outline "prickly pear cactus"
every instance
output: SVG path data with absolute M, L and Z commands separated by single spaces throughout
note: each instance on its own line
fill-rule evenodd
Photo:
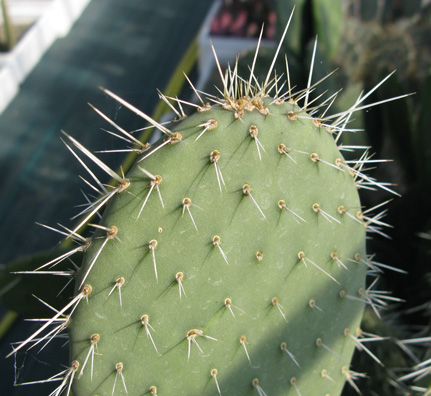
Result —
M 240 97 L 204 108 L 174 126 L 158 144 L 138 162 L 124 180 L 124 189 L 111 201 L 79 274 L 77 292 L 89 289 L 88 303 L 79 304 L 70 327 L 72 359 L 82 367 L 90 350 L 97 344 L 97 353 L 74 384 L 76 395 L 111 394 L 116 378 L 115 393 L 138 395 L 156 387 L 160 395 L 216 395 L 220 390 L 223 394 L 248 395 L 255 386 L 257 393 L 296 395 L 298 390 L 304 394 L 339 394 L 345 379 L 342 367 L 347 367 L 355 344 L 348 336 L 355 335 L 362 315 L 363 303 L 345 298 L 349 294 L 355 296 L 364 285 L 366 267 L 359 261 L 364 255 L 365 227 L 355 216 L 360 206 L 354 178 L 345 165 L 330 130 L 313 119 L 292 100 L 285 102 L 261 95 L 253 100 Z
M 124 137 L 139 145 L 141 156 L 126 176 L 114 172 L 70 135 L 65 133 L 67 147 L 78 157 L 89 159 L 116 180 L 116 186 L 108 189 L 86 166 L 101 196 L 87 207 L 83 220 L 73 229 L 61 232 L 78 243 L 78 247 L 39 268 L 53 266 L 74 253 L 85 251 L 84 260 L 76 275 L 75 297 L 49 321 L 17 348 L 14 352 L 40 337 L 47 340 L 68 327 L 70 336 L 70 367 L 51 380 L 62 380 L 54 395 L 64 392 L 75 396 L 152 395 L 167 396 L 254 395 L 258 396 L 339 395 L 347 380 L 356 390 L 355 379 L 363 375 L 350 370 L 350 361 L 355 347 L 368 351 L 363 344 L 367 336 L 359 328 L 365 302 L 374 308 L 382 303 L 365 284 L 366 274 L 380 271 L 365 250 L 366 231 L 377 232 L 382 223 L 361 208 L 357 189 L 382 186 L 361 172 L 368 158 L 367 152 L 356 162 L 344 160 L 339 148 L 353 150 L 336 144 L 354 110 L 361 108 L 361 100 L 344 113 L 326 116 L 333 97 L 317 106 L 311 99 L 312 85 L 293 95 L 289 78 L 287 90 L 282 91 L 278 76 L 272 78 L 272 65 L 264 82 L 256 82 L 252 64 L 250 76 L 238 77 L 236 69 L 220 72 L 222 98 L 206 97 L 193 87 L 200 102 L 192 107 L 197 111 L 186 117 L 182 109 L 185 102 L 163 96 L 179 117 L 169 130 L 109 91 L 105 92 L 160 130 L 164 137 L 151 147 L 140 143 L 112 121 L 107 119 Z M 85 226 L 95 231 L 90 239 L 78 234 Z M 103 208 L 105 212 L 99 224 L 94 224 L 92 218 Z

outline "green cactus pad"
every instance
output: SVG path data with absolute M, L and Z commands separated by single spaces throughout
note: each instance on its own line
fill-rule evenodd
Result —
M 65 144 L 90 175 L 90 181 L 84 179 L 99 195 L 83 209 L 80 221 L 73 227 L 50 228 L 78 245 L 31 272 L 72 276 L 75 282 L 74 296 L 61 310 L 43 302 L 55 315 L 50 319 L 42 320 L 40 328 L 14 348 L 10 355 L 39 344 L 44 345 L 65 330 L 69 331 L 70 367 L 43 382 L 61 381 L 51 396 L 339 396 L 346 382 L 360 394 L 356 380 L 366 375 L 350 369 L 354 348 L 364 351 L 379 364 L 383 363 L 363 344 L 382 339 L 359 328 L 366 303 L 379 317 L 379 309 L 398 299 L 374 288 L 382 270 L 395 268 L 375 261 L 366 252 L 366 234 L 383 233 L 385 210 L 372 214 L 388 202 L 363 210 L 357 189 L 382 189 L 393 193 L 387 183 L 381 183 L 363 173 L 372 161 L 367 147 L 341 144 L 341 134 L 354 130 L 347 127 L 354 112 L 376 105 L 363 103 L 389 76 L 342 113 L 326 115 L 337 95 L 318 101 L 323 96 L 313 97 L 317 83 L 311 84 L 316 45 L 306 89 L 293 93 L 287 60 L 285 83 L 274 71 L 281 43 L 262 83 L 254 73 L 258 49 L 247 77 L 238 76 L 238 62 L 224 73 L 215 57 L 221 80 L 218 97 L 198 91 L 189 80 L 199 104 L 159 95 L 178 117 L 167 128 L 110 91 L 103 91 L 164 135 L 155 145 L 145 144 L 94 108 L 132 147 L 127 148 L 140 156 L 127 175 L 115 172 L 65 131 Z M 75 255 L 83 256 L 82 265 L 66 273 L 59 264 Z M 112 185 L 103 184 L 90 168 L 94 165 L 114 179 Z M 362 150 L 359 160 L 345 160 L 340 152 Z M 188 104 L 194 112 L 186 116 L 183 107 Z M 366 288 L 367 274 L 376 277 Z M 103 214 L 99 224 L 94 223 L 97 213 Z
M 283 101 L 262 94 L 255 100 L 238 96 L 208 106 L 175 124 L 165 137 L 144 154 L 129 173 L 123 188 L 110 201 L 85 257 L 76 282 L 78 297 L 86 284 L 92 287 L 74 311 L 70 326 L 72 371 L 74 375 L 72 388 L 74 396 L 117 395 L 200 396 L 209 395 L 255 396 L 339 395 L 346 380 L 352 374 L 348 370 L 364 306 L 363 292 L 367 267 L 364 263 L 366 227 L 357 214 L 361 209 L 354 175 L 344 161 L 333 138 L 333 131 L 299 107 L 294 99 Z

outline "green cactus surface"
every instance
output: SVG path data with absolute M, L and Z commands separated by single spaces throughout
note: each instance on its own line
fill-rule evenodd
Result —
M 168 129 L 107 89 L 105 93 L 159 130 L 163 137 L 151 146 L 140 142 L 97 109 L 99 114 L 140 152 L 138 160 L 126 175 L 112 171 L 96 156 L 68 134 L 64 133 L 67 146 L 89 172 L 93 188 L 101 195 L 84 210 L 82 220 L 72 229 L 58 231 L 79 244 L 75 248 L 35 270 L 51 268 L 75 253 L 85 252 L 82 265 L 75 273 L 75 296 L 36 332 L 14 349 L 13 353 L 38 339 L 48 340 L 67 328 L 70 338 L 70 367 L 49 380 L 62 380 L 52 395 L 97 396 L 228 396 L 338 396 L 347 382 L 359 392 L 355 380 L 365 375 L 351 370 L 350 363 L 355 348 L 366 351 L 376 362 L 381 363 L 363 344 L 374 335 L 361 332 L 360 325 L 365 305 L 369 304 L 377 314 L 380 306 L 385 305 L 385 294 L 374 290 L 375 280 L 367 287 L 366 276 L 381 273 L 379 266 L 366 252 L 366 232 L 380 232 L 382 214 L 371 214 L 382 205 L 366 210 L 361 207 L 358 188 L 389 188 L 364 174 L 369 155 L 367 149 L 343 146 L 340 140 L 354 111 L 362 109 L 363 96 L 347 111 L 329 116 L 325 114 L 336 96 L 317 102 L 313 97 L 312 72 L 306 89 L 293 93 L 289 76 L 284 85 L 273 71 L 275 58 L 264 81 L 258 81 L 253 74 L 254 60 L 248 76 L 238 77 L 236 66 L 223 73 L 217 60 L 221 80 L 220 97 L 202 94 L 191 84 L 198 99 L 197 104 L 160 95 L 178 116 Z M 115 185 L 102 184 L 90 169 L 94 164 L 113 177 Z M 358 161 L 346 161 L 340 151 L 364 150 Z M 195 111 L 186 117 L 183 108 L 187 104 Z M 81 236 L 84 227 L 93 232 L 90 237 Z M 104 211 L 100 223 L 95 224 L 96 213 Z
M 115 394 L 141 395 L 157 388 L 158 395 L 243 395 L 254 394 L 288 395 L 305 394 L 339 395 L 346 377 L 342 367 L 348 367 L 355 343 L 349 336 L 356 337 L 364 303 L 345 296 L 361 297 L 358 293 L 364 286 L 366 267 L 359 259 L 364 256 L 365 226 L 355 215 L 361 209 L 355 182 L 335 143 L 331 131 L 312 118 L 293 101 L 283 102 L 266 97 L 255 102 L 241 97 L 232 105 L 227 102 L 204 108 L 180 122 L 138 162 L 127 176 L 126 188 L 111 201 L 80 270 L 77 285 L 78 294 L 87 284 L 92 290 L 87 303 L 78 304 L 70 327 L 72 360 L 86 367 L 73 386 L 75 395 L 104 395 Z M 87 358 L 95 346 L 97 338 L 97 352 L 89 363 Z

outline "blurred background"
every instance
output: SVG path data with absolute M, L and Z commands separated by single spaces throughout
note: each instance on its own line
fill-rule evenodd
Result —
M 140 133 L 147 124 L 100 91 L 99 86 L 106 87 L 156 119 L 165 120 L 172 116 L 167 107 L 159 103 L 157 89 L 168 95 L 194 101 L 193 93 L 183 76 L 183 70 L 198 88 L 212 93 L 218 80 L 209 43 L 213 42 L 221 62 L 233 64 L 236 54 L 241 53 L 239 68 L 247 75 L 262 24 L 264 33 L 256 74 L 265 75 L 279 39 L 294 6 L 295 13 L 282 47 L 280 61 L 276 66 L 277 74 L 285 73 L 284 52 L 288 55 L 291 82 L 299 90 L 306 87 L 315 38 L 318 42 L 313 74 L 313 83 L 338 68 L 334 76 L 320 84 L 314 94 L 340 92 L 330 112 L 335 113 L 354 104 L 361 92 L 370 90 L 391 72 L 397 71 L 366 100 L 367 104 L 410 93 L 414 95 L 356 113 L 349 127 L 366 131 L 343 135 L 342 145 L 371 146 L 376 158 L 392 159 L 369 170 L 372 177 L 389 184 L 401 197 L 381 191 L 361 191 L 362 203 L 366 209 L 391 199 L 380 211 L 384 211 L 382 220 L 391 226 L 380 226 L 368 249 L 374 260 L 408 272 L 386 271 L 380 280 L 379 287 L 404 301 L 392 304 L 382 313 L 382 322 L 371 312 L 365 313 L 364 330 L 392 338 L 370 347 L 386 365 L 381 369 L 363 354 L 356 354 L 353 370 L 373 374 L 357 383 L 365 395 L 398 395 L 416 394 L 406 385 L 394 383 L 394 379 L 408 372 L 408 368 L 431 357 L 430 344 L 410 345 L 408 352 L 398 340 L 430 336 L 431 274 L 431 0 L 181 0 L 1 0 L 2 14 L 0 29 L 0 167 L 3 176 L 0 191 L 0 356 L 0 382 L 3 395 L 49 394 L 56 384 L 17 386 L 13 384 L 44 379 L 57 373 L 67 361 L 67 343 L 60 338 L 39 352 L 32 350 L 4 360 L 14 342 L 23 340 L 37 328 L 37 323 L 24 321 L 23 317 L 49 315 L 31 294 L 58 293 L 66 282 L 49 280 L 34 289 L 34 279 L 8 275 L 12 268 L 28 265 L 30 259 L 21 258 L 40 254 L 32 260 L 47 260 L 62 240 L 61 235 L 35 224 L 40 223 L 55 227 L 57 223 L 70 226 L 81 205 L 86 203 L 85 184 L 76 175 L 83 174 L 81 165 L 73 158 L 60 139 L 62 129 L 71 134 L 91 150 L 118 150 L 118 139 L 102 131 L 108 126 L 86 103 L 96 106 L 125 130 Z M 102 159 L 115 170 L 131 162 L 127 154 L 103 153 Z M 429 381 L 426 375 L 416 385 L 418 394 L 425 394 Z M 149 139 L 150 130 L 142 132 L 142 139 Z M 354 389 L 346 387 L 345 395 L 355 394 Z

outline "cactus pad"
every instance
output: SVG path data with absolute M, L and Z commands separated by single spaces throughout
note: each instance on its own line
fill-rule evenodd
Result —
M 83 221 L 66 233 L 80 245 L 69 253 L 85 252 L 83 263 L 75 275 L 75 298 L 17 348 L 15 352 L 44 333 L 50 338 L 49 326 L 58 323 L 57 332 L 69 328 L 71 365 L 59 377 L 62 381 L 53 396 L 64 392 L 78 396 L 150 395 L 167 396 L 271 396 L 338 396 L 347 380 L 355 388 L 354 380 L 361 375 L 350 370 L 350 361 L 355 348 L 364 349 L 360 324 L 365 303 L 379 304 L 365 283 L 368 270 L 377 270 L 365 250 L 366 231 L 378 231 L 380 223 L 362 210 L 357 189 L 382 186 L 361 172 L 368 155 L 355 162 L 344 160 L 337 142 L 353 111 L 361 108 L 361 99 L 349 111 L 333 116 L 325 115 L 332 98 L 317 106 L 310 101 L 312 86 L 294 94 L 287 79 L 288 90 L 282 94 L 278 76 L 272 77 L 272 65 L 264 82 L 257 82 L 253 75 L 254 63 L 249 77 L 239 78 L 236 69 L 220 72 L 222 98 L 202 95 L 193 87 L 200 103 L 191 105 L 196 111 L 187 117 L 182 110 L 183 101 L 162 96 L 178 116 L 170 128 L 163 126 L 109 91 L 105 92 L 160 130 L 164 136 L 150 148 L 104 116 L 117 130 L 138 147 L 141 155 L 126 176 L 117 174 L 66 132 L 67 146 L 74 154 L 90 160 L 115 179 L 116 186 L 108 188 L 91 173 L 101 196 L 87 207 Z M 95 231 L 90 239 L 77 233 L 85 226 Z M 104 209 L 103 217 L 99 224 L 92 223 L 94 215 Z
M 355 344 L 344 332 L 356 335 L 364 303 L 346 298 L 364 287 L 366 268 L 359 260 L 364 256 L 365 227 L 355 216 L 360 207 L 356 185 L 334 141 L 331 131 L 312 118 L 293 101 L 278 101 L 268 97 L 244 110 L 227 105 L 216 104 L 175 124 L 170 134 L 153 147 L 127 176 L 130 186 L 111 201 L 81 269 L 77 285 L 90 284 L 93 289 L 92 295 L 76 309 L 71 326 L 71 357 L 83 364 L 97 336 L 97 352 L 74 385 L 76 395 L 111 394 L 115 383 L 115 394 L 139 395 L 156 388 L 159 395 L 216 395 L 220 392 L 229 395 L 268 394 L 339 394 L 344 382 L 343 366 L 348 366 Z

